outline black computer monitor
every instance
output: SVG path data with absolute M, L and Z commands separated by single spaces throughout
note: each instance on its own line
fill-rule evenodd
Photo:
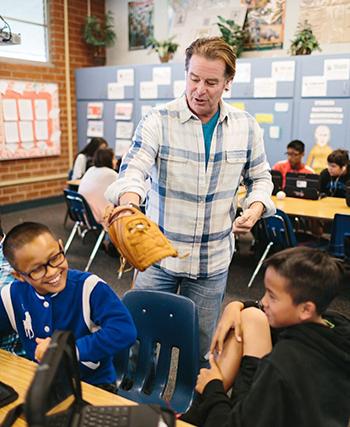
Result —
M 319 174 L 292 173 L 290 172 L 286 174 L 286 181 L 285 192 L 288 197 L 292 197 L 308 199 L 315 200 L 319 199 L 320 195 L 320 189 Z
M 274 185 L 272 194 L 275 195 L 276 195 L 278 191 L 282 190 L 283 177 L 282 176 L 281 172 L 274 170 L 270 170 L 271 175 L 273 184 Z

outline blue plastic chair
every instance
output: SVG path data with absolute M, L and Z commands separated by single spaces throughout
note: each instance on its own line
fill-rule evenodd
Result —
M 275 215 L 266 218 L 262 218 L 259 223 L 260 236 L 261 234 L 266 243 L 266 247 L 248 283 L 248 288 L 252 286 L 254 280 L 261 268 L 263 263 L 273 246 L 274 246 L 276 250 L 281 250 L 297 246 L 298 243 L 296 237 L 291 221 L 287 214 L 281 210 L 277 209 Z
M 129 350 L 118 354 L 115 360 L 116 363 L 118 394 L 124 397 L 139 403 L 158 404 L 172 408 L 176 412 L 183 413 L 189 408 L 193 399 L 195 383 L 199 370 L 199 340 L 197 311 L 194 302 L 186 297 L 161 291 L 143 290 L 131 290 L 124 295 L 123 302 L 129 310 L 133 318 L 138 332 L 137 343 Z
M 99 234 L 84 271 L 88 271 L 101 244 L 105 235 L 105 231 L 101 224 L 97 223 L 95 219 L 88 203 L 82 195 L 72 190 L 64 189 L 64 195 L 68 210 L 69 217 L 75 222 L 64 249 L 66 254 L 77 232 L 84 240 L 85 234 L 91 231 Z
M 350 215 L 340 214 L 335 214 L 332 225 L 330 242 L 328 252 L 333 256 L 341 258 L 344 258 L 345 254 L 344 249 L 344 239 L 350 235 Z

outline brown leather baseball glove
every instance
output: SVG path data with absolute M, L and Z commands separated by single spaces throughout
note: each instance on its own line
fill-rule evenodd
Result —
M 157 225 L 136 208 L 131 206 L 122 206 L 115 209 L 112 216 L 109 221 L 108 233 L 111 241 L 122 257 L 120 271 L 120 274 L 124 269 L 127 262 L 139 271 L 143 271 L 153 264 L 168 256 L 177 257 L 178 253 L 161 231 Z M 124 215 L 120 216 L 120 212 L 130 211 L 132 215 Z

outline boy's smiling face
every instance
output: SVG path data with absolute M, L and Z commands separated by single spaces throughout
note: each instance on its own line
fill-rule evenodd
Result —
M 62 254 L 62 249 L 61 242 L 56 241 L 53 236 L 47 233 L 43 233 L 27 244 L 16 250 L 15 260 L 16 270 L 13 274 L 18 280 L 28 282 L 39 294 L 44 295 L 48 293 L 56 293 L 61 291 L 65 288 L 66 284 L 68 268 L 68 263 L 66 259 Z M 46 274 L 42 277 L 38 279 L 29 277 L 27 274 L 37 272 L 43 265 L 45 270 L 46 264 Z M 47 264 L 49 261 L 53 264 L 59 263 L 58 267 L 53 267 Z

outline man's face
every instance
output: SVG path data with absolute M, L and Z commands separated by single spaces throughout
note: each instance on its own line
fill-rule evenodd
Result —
M 343 168 L 335 163 L 329 163 L 328 161 L 328 166 L 327 166 L 329 174 L 333 177 L 337 177 L 341 175 L 343 172 Z
M 223 60 L 219 59 L 210 60 L 198 55 L 193 55 L 190 60 L 186 77 L 186 96 L 189 107 L 198 117 L 203 123 L 208 122 L 213 115 L 217 112 L 222 93 L 229 83 L 229 79 L 225 78 L 225 63 Z
M 279 328 L 296 324 L 301 322 L 299 315 L 303 305 L 294 303 L 290 294 L 286 291 L 288 284 L 288 280 L 277 272 L 273 267 L 268 267 L 265 273 L 264 283 L 265 285 L 265 293 L 261 301 L 263 305 L 264 311 L 268 319 L 270 326 Z
M 292 167 L 292 168 L 296 168 L 297 167 L 301 164 L 304 153 L 300 153 L 300 152 L 292 148 L 288 148 L 287 151 L 287 156 L 288 160 Z
M 66 284 L 68 265 L 66 258 L 60 253 L 62 250 L 60 243 L 53 238 L 50 234 L 44 233 L 35 238 L 33 241 L 23 246 L 17 250 L 15 259 L 16 265 L 16 270 L 13 275 L 19 280 L 27 282 L 34 287 L 37 292 L 42 295 L 59 292 L 65 288 Z M 45 273 L 42 278 L 35 278 L 43 272 Z M 53 265 L 60 264 L 53 268 L 48 262 Z M 32 277 L 27 276 L 30 272 Z M 46 265 L 46 273 L 45 272 Z

